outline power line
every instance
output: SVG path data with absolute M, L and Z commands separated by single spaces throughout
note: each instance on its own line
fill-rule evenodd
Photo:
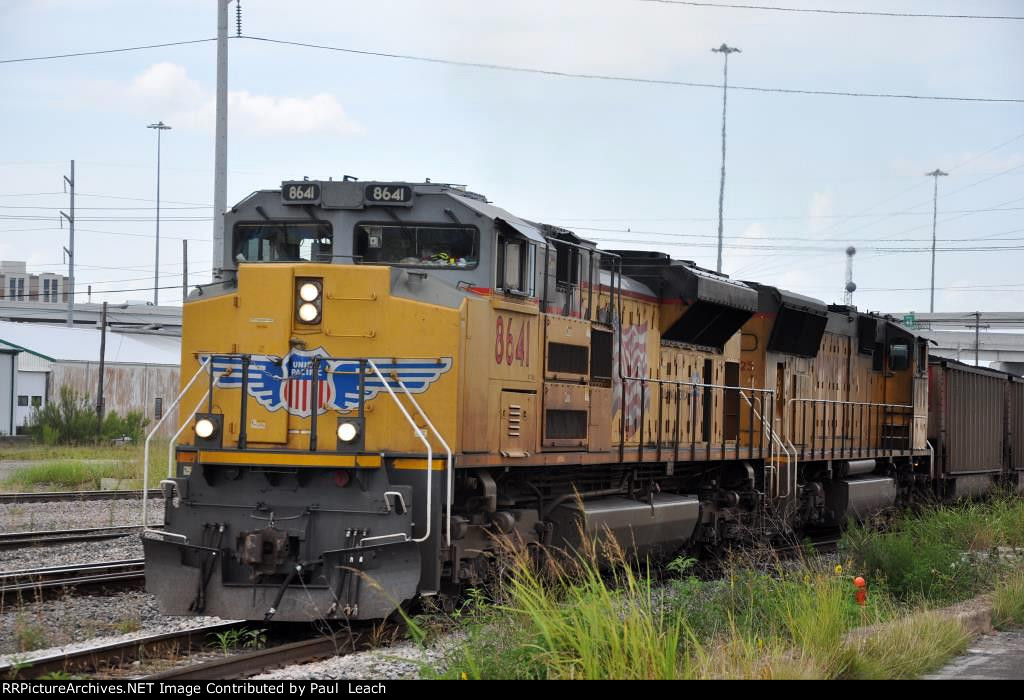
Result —
M 75 207 L 79 210 L 129 210 L 152 211 L 156 207 Z M 26 209 L 49 210 L 59 209 L 61 207 L 53 206 L 31 205 L 0 205 L 0 209 Z M 183 206 L 161 207 L 163 209 L 181 210 L 200 209 L 210 208 L 204 205 L 192 205 L 190 206 Z
M 621 76 L 607 74 L 583 73 L 481 62 L 465 61 L 387 52 L 364 50 L 255 36 L 245 36 L 241 39 L 374 57 L 395 59 L 479 69 L 523 73 L 558 77 L 667 86 L 722 89 L 723 84 Z M 1024 98 L 998 98 L 924 95 L 913 94 L 820 90 L 732 85 L 728 89 L 764 93 L 796 94 L 809 95 L 944 101 L 994 103 L 1024 103 Z
M 655 4 L 684 6 L 721 9 L 734 9 L 781 12 L 852 16 L 869 16 L 899 18 L 954 19 L 972 20 L 1006 20 L 1017 21 L 1024 20 L 1024 16 L 986 15 L 924 13 L 881 11 L 805 8 L 725 3 L 702 2 L 694 0 L 637 0 L 635 1 Z
M 0 64 L 20 63 L 51 60 L 98 55 L 120 53 L 161 48 L 197 44 L 215 41 L 214 38 L 201 39 L 146 45 L 118 48 L 60 54 L 18 58 L 0 59 Z
M 152 239 L 155 234 L 88 229 L 76 227 L 76 232 L 85 232 L 110 235 L 134 237 Z M 65 229 L 58 227 L 40 227 L 36 228 L 0 229 L 0 234 L 11 232 L 48 231 L 60 231 Z M 173 236 L 169 236 L 165 234 L 164 238 L 172 240 L 186 240 L 197 243 L 206 244 L 213 243 L 209 238 L 197 238 Z
M 151 222 L 153 217 L 107 217 L 87 216 L 89 217 L 77 217 L 77 221 L 112 222 L 126 222 L 130 223 L 139 222 Z M 16 220 L 21 221 L 52 221 L 56 216 L 0 214 L 0 221 Z M 172 217 L 163 217 L 163 221 L 182 221 L 186 222 L 195 221 L 209 221 L 214 218 L 209 216 L 204 217 L 178 216 Z
M 915 212 L 907 210 L 897 212 L 869 214 L 864 213 L 852 214 L 784 215 L 736 217 L 723 217 L 728 221 L 756 221 L 783 220 L 826 219 L 849 219 L 879 216 L 925 216 L 931 212 Z M 634 221 L 655 222 L 672 221 L 704 222 L 717 220 L 717 217 L 675 217 L 653 218 L 623 218 L 555 218 L 550 221 L 565 222 L 566 226 L 583 230 L 601 230 L 575 225 L 572 222 L 579 221 L 595 222 Z M 1016 211 L 1024 209 L 1024 207 L 1012 207 L 1008 208 L 994 208 L 944 211 L 945 214 L 962 213 L 984 213 L 1006 211 Z
M 602 233 L 666 236 L 674 238 L 685 238 L 712 239 L 716 238 L 716 234 L 685 233 L 631 229 L 573 227 L 574 230 Z M 1024 229 L 1020 228 L 1001 232 L 989 236 L 970 238 L 940 238 L 938 242 L 975 242 L 979 240 L 1024 240 L 1024 238 L 1017 239 L 1005 238 L 997 239 L 995 237 L 1024 231 Z M 880 243 L 900 243 L 929 242 L 931 238 L 877 238 L 875 239 L 846 239 L 845 243 L 861 243 L 865 242 Z M 811 236 L 781 236 L 772 234 L 766 241 L 794 241 L 818 243 L 824 243 L 829 241 Z M 737 235 L 724 237 L 730 241 L 757 240 L 747 236 Z M 672 240 L 654 241 L 659 244 L 672 244 Z M 593 236 L 596 240 L 601 240 L 602 236 Z M 680 241 L 680 244 L 686 244 L 688 241 Z M 837 242 L 836 250 L 841 248 Z

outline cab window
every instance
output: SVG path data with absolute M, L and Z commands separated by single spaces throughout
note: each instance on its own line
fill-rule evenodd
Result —
M 499 236 L 496 272 L 496 288 L 510 294 L 532 296 L 534 292 L 534 279 L 533 256 L 534 246 L 522 238 L 509 236 Z
M 476 227 L 463 225 L 419 225 L 372 223 L 364 223 L 355 226 L 355 255 L 357 262 L 417 267 L 432 267 L 466 269 L 475 268 L 479 261 L 479 235 Z
M 910 360 L 909 346 L 905 343 L 894 343 L 889 344 L 889 368 L 893 371 L 902 371 L 908 369 Z
M 332 257 L 332 229 L 329 223 L 303 222 L 237 223 L 234 228 L 234 251 L 236 262 L 330 262 Z

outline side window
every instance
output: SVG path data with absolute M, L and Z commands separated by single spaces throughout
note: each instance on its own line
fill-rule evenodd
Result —
M 564 244 L 560 245 L 555 243 L 557 257 L 556 264 L 556 282 L 562 285 L 575 285 L 579 284 L 580 260 L 579 250 L 573 247 Z
M 42 406 L 42 396 L 35 395 L 31 397 L 31 403 L 32 407 L 37 407 L 37 408 Z
M 927 372 L 928 364 L 928 340 L 919 340 L 917 346 L 917 373 L 921 375 L 925 374 Z
M 889 345 L 889 368 L 893 371 L 902 371 L 908 369 L 910 360 L 909 347 L 906 343 L 894 342 Z
M 25 407 L 29 405 L 29 396 L 25 395 L 19 395 L 17 399 L 17 405 L 20 407 Z
M 534 247 L 524 240 L 516 238 L 499 236 L 496 277 L 496 288 L 511 293 L 532 296 L 534 290 L 533 269 L 533 255 Z
M 157 420 L 161 419 L 163 415 L 163 401 L 162 397 L 157 397 L 154 401 L 154 418 Z

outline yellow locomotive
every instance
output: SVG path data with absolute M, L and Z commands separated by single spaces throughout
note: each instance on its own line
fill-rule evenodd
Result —
M 486 579 L 495 535 L 515 537 L 525 545 L 572 546 L 581 533 L 614 536 L 636 552 L 712 549 L 754 538 L 781 537 L 894 505 L 934 480 L 928 440 L 927 342 L 892 321 L 753 283 L 740 282 L 656 252 L 604 251 L 570 231 L 517 217 L 462 187 L 429 183 L 344 181 L 297 181 L 250 195 L 226 213 L 225 266 L 218 281 L 193 293 L 184 307 L 180 438 L 165 482 L 165 524 L 144 533 L 147 585 L 170 614 L 207 614 L 246 619 L 380 618 L 415 596 L 449 593 Z

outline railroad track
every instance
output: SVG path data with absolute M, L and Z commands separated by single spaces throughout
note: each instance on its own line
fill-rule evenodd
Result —
M 144 560 L 140 559 L 125 560 L 20 570 L 0 573 L 0 599 L 5 600 L 14 597 L 24 597 L 24 594 L 88 586 L 133 584 L 144 580 Z
M 112 490 L 110 491 L 79 491 L 57 492 L 34 492 L 0 493 L 0 504 L 11 503 L 29 503 L 54 502 L 104 500 L 142 500 L 143 490 Z M 161 498 L 163 494 L 159 489 L 149 489 L 149 498 Z
M 136 660 L 172 654 L 183 654 L 209 643 L 211 636 L 230 630 L 242 628 L 247 623 L 235 621 L 202 626 L 186 630 L 150 635 L 120 642 L 101 644 L 83 649 L 59 652 L 12 664 L 0 664 L 0 677 L 7 679 L 32 679 L 53 673 L 83 674 L 90 673 L 100 673 L 107 669 L 124 665 Z
M 333 637 L 317 633 L 315 637 L 277 644 L 265 649 L 255 650 L 196 664 L 184 666 L 145 676 L 141 680 L 153 681 L 160 680 L 195 681 L 200 680 L 231 680 L 249 677 L 287 665 L 307 663 L 335 656 L 345 655 L 374 647 L 374 640 L 386 639 L 389 631 L 392 639 L 396 639 L 403 630 L 401 626 L 388 622 L 386 631 L 376 627 L 372 621 L 354 621 L 346 628 L 340 629 Z
M 140 533 L 142 526 L 115 526 L 106 527 L 60 530 L 32 531 L 5 533 L 0 533 L 0 549 L 7 549 L 31 546 L 59 544 L 71 542 L 98 541 Z
M 259 623 L 240 621 L 230 621 L 186 630 L 151 635 L 122 642 L 102 644 L 83 649 L 51 654 L 16 664 L 0 664 L 0 678 L 31 679 L 57 672 L 72 674 L 101 674 L 129 664 L 133 661 L 185 655 L 194 650 L 216 646 L 216 636 L 228 631 L 250 629 Z M 323 635 L 275 644 L 269 648 L 244 652 L 142 676 L 141 680 L 227 680 L 247 677 L 285 665 L 308 662 L 368 648 L 372 639 L 380 636 L 370 634 L 371 625 L 354 624 L 351 635 L 348 631 L 341 632 L 334 638 Z M 294 631 L 284 636 L 294 638 Z
M 339 642 L 330 637 L 318 637 L 279 645 L 264 649 L 172 669 L 142 677 L 146 681 L 159 680 L 230 680 L 248 677 L 275 668 L 292 664 L 311 662 L 352 651 L 348 644 Z

